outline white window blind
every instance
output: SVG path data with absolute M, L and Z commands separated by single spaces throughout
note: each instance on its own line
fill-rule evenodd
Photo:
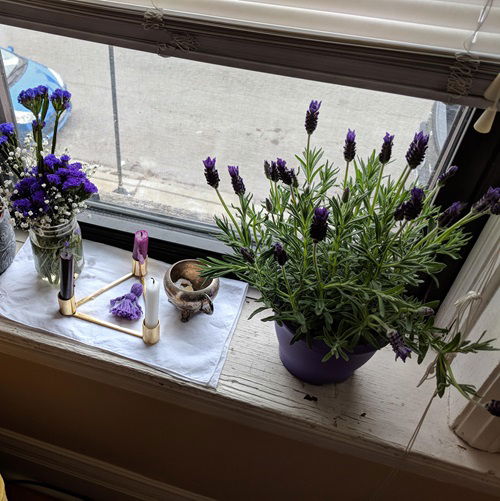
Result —
M 464 49 L 464 43 L 475 31 L 486 0 L 195 0 L 123 0 L 118 2 L 145 8 L 156 6 L 171 15 L 209 20 L 246 28 L 325 39 L 355 41 L 377 46 L 392 46 L 396 48 L 454 52 Z M 476 53 L 492 59 L 500 58 L 500 0 L 494 0 L 487 8 L 487 17 L 478 33 L 472 50 Z

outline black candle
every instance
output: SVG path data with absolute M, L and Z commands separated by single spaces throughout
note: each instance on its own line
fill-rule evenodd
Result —
M 72 298 L 74 294 L 74 262 L 73 255 L 68 249 L 64 249 L 60 255 L 60 291 L 59 295 L 62 300 L 68 300 Z

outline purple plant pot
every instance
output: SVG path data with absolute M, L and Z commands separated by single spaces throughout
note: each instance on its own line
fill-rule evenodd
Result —
M 353 375 L 354 371 L 366 363 L 378 350 L 371 345 L 358 345 L 349 356 L 349 360 L 331 358 L 326 362 L 321 362 L 322 358 L 328 353 L 329 347 L 321 340 L 313 340 L 311 349 L 303 339 L 291 344 L 293 333 L 286 325 L 280 326 L 275 322 L 275 328 L 279 343 L 279 355 L 284 366 L 294 376 L 307 383 L 319 385 L 329 383 L 337 383 L 345 381 Z

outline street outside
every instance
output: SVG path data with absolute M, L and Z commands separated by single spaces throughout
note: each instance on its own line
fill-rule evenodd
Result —
M 215 193 L 204 181 L 202 159 L 215 155 L 222 180 L 221 190 L 231 202 L 233 197 L 226 165 L 238 165 L 247 189 L 255 194 L 256 199 L 264 199 L 268 185 L 263 173 L 263 160 L 283 157 L 292 168 L 298 165 L 293 156 L 305 147 L 306 135 L 303 125 L 306 110 L 311 99 L 322 100 L 318 127 L 311 144 L 324 147 L 326 157 L 343 171 L 345 164 L 341 153 L 347 128 L 356 129 L 359 156 L 365 157 L 380 146 L 386 130 L 395 135 L 394 161 L 387 169 L 390 174 L 397 174 L 404 168 L 404 154 L 414 133 L 430 116 L 432 101 L 201 63 L 119 48 L 115 48 L 116 85 L 123 179 L 128 195 L 115 194 L 118 183 L 108 46 L 7 26 L 0 25 L 0 47 L 12 46 L 17 54 L 41 63 L 59 72 L 73 96 L 73 110 L 58 139 L 58 153 L 67 148 L 72 158 L 101 164 L 95 178 L 103 200 L 129 206 L 137 206 L 166 214 L 209 222 L 220 209 Z

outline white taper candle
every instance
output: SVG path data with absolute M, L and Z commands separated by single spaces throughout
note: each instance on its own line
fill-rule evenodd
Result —
M 146 326 L 151 329 L 155 328 L 159 321 L 159 283 L 157 279 L 153 276 L 149 276 L 146 280 L 145 287 L 145 318 L 144 322 Z

